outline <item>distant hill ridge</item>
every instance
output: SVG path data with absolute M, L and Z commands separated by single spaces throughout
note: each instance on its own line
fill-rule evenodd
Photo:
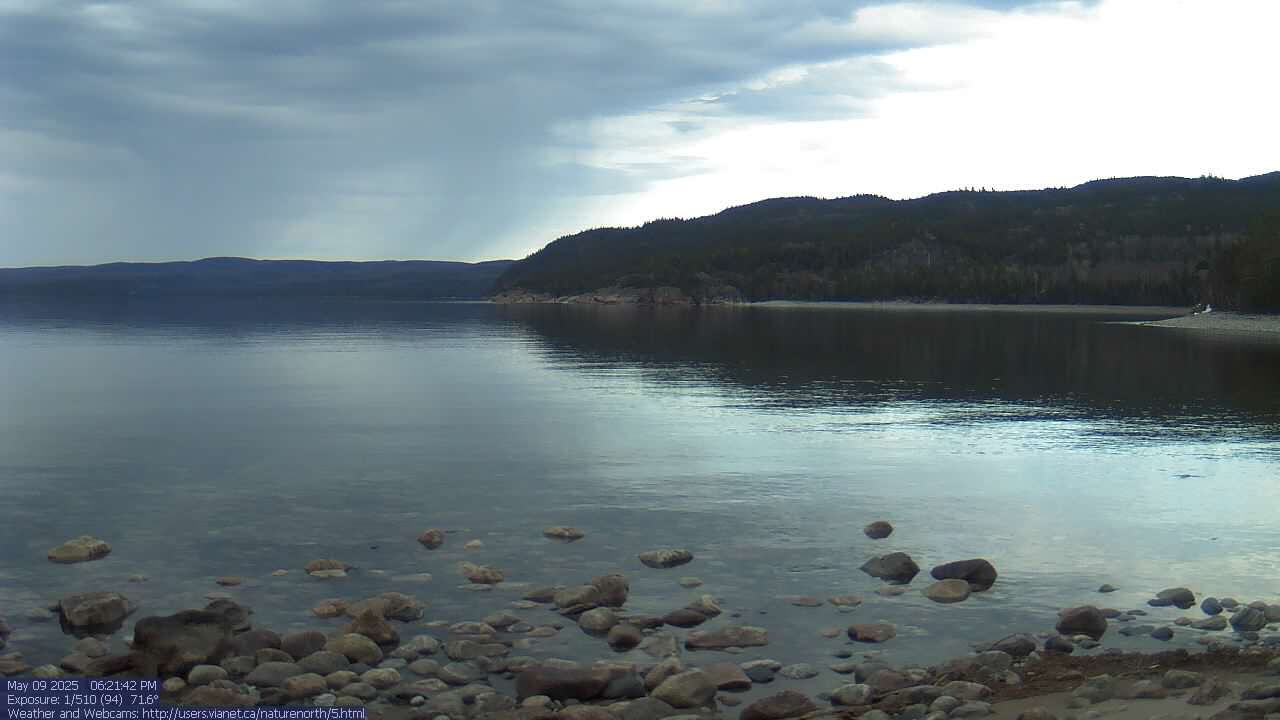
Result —
M 509 302 L 542 301 L 692 303 L 746 300 L 931 300 L 961 302 L 1156 304 L 1187 305 L 1203 301 L 1238 307 L 1280 307 L 1280 171 L 1243 179 L 1144 177 L 1096 180 L 1071 188 L 1017 191 L 959 190 L 902 201 L 868 194 L 829 200 L 807 197 L 769 199 L 698 218 L 656 220 L 634 228 L 597 228 L 561 238 L 509 268 L 498 280 L 496 300 Z
M 235 257 L 215 257 L 192 261 L 144 263 L 121 262 L 90 266 L 64 266 L 0 269 L 0 297 L 230 297 L 350 297 L 388 299 L 478 299 L 489 295 L 497 277 L 513 263 L 508 260 L 473 263 L 419 260 L 401 261 L 337 262 L 305 260 L 263 260 Z

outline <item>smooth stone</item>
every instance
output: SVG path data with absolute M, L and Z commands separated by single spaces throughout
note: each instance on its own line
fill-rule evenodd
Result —
M 87 637 L 76 642 L 73 647 L 73 652 L 82 654 L 90 658 L 95 658 L 102 657 L 108 654 L 109 650 L 105 643 L 98 639 L 93 637 Z
M 703 582 L 700 578 L 688 576 L 680 578 L 679 583 L 678 583 L 681 587 L 689 589 L 701 586 Z
M 1115 592 L 1118 588 L 1112 585 L 1108 584 L 1104 584 L 1099 587 L 1098 592 L 1105 594 Z
M 685 628 L 695 627 L 704 623 L 709 619 L 706 615 L 691 608 L 681 608 L 668 613 L 661 618 L 663 623 L 674 627 Z
M 473 539 L 463 544 L 464 550 L 472 551 L 482 549 L 484 546 L 484 542 L 478 539 Z
M 1025 634 L 1015 634 L 1002 639 L 996 642 L 991 645 L 991 650 L 1001 651 L 1006 653 L 1015 658 L 1023 658 L 1029 656 L 1036 650 L 1037 646 L 1036 640 L 1032 636 Z
M 1222 613 L 1224 609 L 1222 605 L 1218 599 L 1214 597 L 1207 597 L 1200 603 L 1201 610 L 1207 615 L 1213 616 Z
M 327 599 L 319 602 L 311 609 L 312 614 L 319 618 L 328 619 L 339 617 L 345 614 L 348 605 L 345 601 L 337 599 Z
M 359 676 L 357 673 L 347 670 L 342 670 L 331 673 L 325 676 L 326 683 L 329 688 L 333 690 L 339 690 L 356 681 Z
M 1046 652 L 1053 653 L 1070 654 L 1074 652 L 1075 646 L 1073 642 L 1070 638 L 1060 635 L 1055 635 L 1045 640 L 1044 648 Z
M 362 635 L 348 633 L 329 640 L 325 647 L 326 650 L 344 655 L 351 661 L 358 663 L 375 664 L 382 660 L 383 654 L 381 650 L 375 642 L 369 638 Z
M 176 677 L 172 677 L 165 680 L 161 685 L 162 692 L 172 695 L 179 693 L 187 688 L 187 684 L 182 678 Z
M 1168 627 L 1162 627 L 1154 629 L 1149 635 L 1154 639 L 1162 641 L 1166 641 L 1170 640 L 1174 637 L 1174 633 L 1172 629 Z
M 388 668 L 386 669 L 378 668 L 367 671 L 360 676 L 360 681 L 368 684 L 380 690 L 386 690 L 400 683 L 401 679 L 401 675 L 397 670 Z
M 191 669 L 186 678 L 186 683 L 191 686 L 202 686 L 211 684 L 216 681 L 229 679 L 229 672 L 223 667 L 212 665 L 203 664 L 198 665 Z
M 282 688 L 288 697 L 295 700 L 323 695 L 327 693 L 329 689 L 325 676 L 313 673 L 304 673 L 284 679 Z

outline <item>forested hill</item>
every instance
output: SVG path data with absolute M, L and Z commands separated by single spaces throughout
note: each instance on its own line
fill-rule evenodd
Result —
M 633 229 L 595 229 L 559 239 L 508 269 L 498 281 L 499 298 L 514 301 L 600 293 L 652 301 L 710 302 L 735 299 L 872 300 L 895 299 L 1015 303 L 1192 304 L 1205 301 L 1227 306 L 1280 308 L 1280 176 L 1280 172 L 1238 180 L 1143 177 L 1094 181 L 1073 188 L 1002 192 L 974 190 L 947 192 L 899 202 L 876 196 L 771 199 L 691 220 L 657 220 Z
M 390 299 L 482 298 L 489 295 L 498 276 L 511 265 L 511 260 L 471 263 L 435 261 L 335 262 L 292 260 L 262 260 L 228 257 L 185 262 L 139 263 L 115 263 L 102 265 L 0 269 L 0 298 L 33 297 L 55 298 L 100 297 L 164 298 L 177 297 L 258 298 L 344 297 Z

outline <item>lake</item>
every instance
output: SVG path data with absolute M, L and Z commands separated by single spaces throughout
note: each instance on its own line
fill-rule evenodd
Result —
M 874 651 L 893 663 L 932 663 L 1009 633 L 1051 631 L 1058 608 L 1084 604 L 1136 609 L 1163 587 L 1186 586 L 1200 593 L 1277 603 L 1280 576 L 1280 345 L 1208 337 L 1126 322 L 1172 315 L 1155 311 L 1084 312 L 798 307 L 646 308 L 335 302 L 308 303 L 0 305 L 0 612 L 15 628 L 8 644 L 35 664 L 57 661 L 75 640 L 29 614 L 71 592 L 115 589 L 141 607 L 111 643 L 116 651 L 136 618 L 204 605 L 206 593 L 225 592 L 255 610 L 254 624 L 278 630 L 338 627 L 309 613 L 317 600 L 399 590 L 429 603 L 425 620 L 467 621 L 506 607 L 531 587 L 585 582 L 595 575 L 622 571 L 631 581 L 629 611 L 662 614 L 708 592 L 727 612 L 704 629 L 735 621 L 766 627 L 772 642 L 733 658 L 813 663 L 824 675 L 789 686 L 821 692 L 847 681 L 824 669 L 836 650 Z M 987 557 L 1001 573 L 994 588 L 957 605 L 936 605 L 918 593 L 935 563 Z M 893 551 L 909 552 L 924 570 L 901 598 L 877 595 L 881 583 L 858 570 L 869 557 Z M 521 653 L 583 659 L 611 656 L 608 646 L 571 626 Z M 115 548 L 104 560 L 67 566 L 46 561 L 47 549 L 82 533 L 104 538 Z M 898 638 L 875 647 L 819 637 L 819 629 L 880 620 L 898 624 Z M 456 567 L 463 559 L 503 568 L 509 582 L 485 594 L 464 590 Z M 660 547 L 688 548 L 696 559 L 681 568 L 655 571 L 638 563 L 637 552 Z M 784 596 L 862 595 L 856 609 L 793 607 Z M 338 558 L 356 567 L 347 578 L 306 577 L 302 565 L 316 558 Z M 581 527 L 587 538 L 565 545 L 540 536 L 549 524 Z M 1103 647 L 1166 648 L 1150 637 L 1121 638 L 1114 622 Z M 450 530 L 444 548 L 429 552 L 414 540 L 428 526 Z M 861 528 L 883 518 L 897 527 L 890 539 L 870 541 Z M 1200 612 L 1147 608 L 1157 626 Z M 536 624 L 564 620 L 544 608 L 516 612 Z M 1194 647 L 1198 632 L 1177 628 L 1173 644 Z M 225 574 L 244 578 L 239 588 L 214 585 Z M 684 575 L 704 581 L 696 590 L 679 587 Z

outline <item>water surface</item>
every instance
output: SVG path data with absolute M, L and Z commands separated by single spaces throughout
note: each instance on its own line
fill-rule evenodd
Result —
M 1119 323 L 1154 315 L 753 307 L 660 309 L 337 302 L 312 304 L 15 306 L 0 307 L 0 611 L 16 629 L 10 645 L 36 663 L 56 661 L 71 643 L 54 624 L 28 621 L 28 611 L 74 591 L 124 591 L 149 615 L 202 605 L 208 592 L 229 592 L 272 629 L 338 626 L 309 616 L 315 601 L 400 589 L 430 603 L 426 620 L 466 620 L 506 607 L 529 586 L 578 583 L 608 571 L 631 578 L 633 612 L 663 613 L 706 591 L 744 621 L 771 629 L 771 646 L 740 656 L 822 664 L 847 641 L 820 639 L 818 628 L 883 619 L 900 625 L 900 637 L 877 649 L 894 662 L 933 662 L 1009 632 L 1050 630 L 1057 608 L 1086 603 L 1135 608 L 1164 586 L 1277 603 L 1280 590 L 1280 347 Z M 996 588 L 955 607 L 934 605 L 915 592 L 937 562 L 988 557 L 1001 572 Z M 873 553 L 908 551 L 926 569 L 905 597 L 885 598 L 858 568 Z M 48 548 L 85 532 L 106 539 L 115 551 L 100 562 L 58 567 L 44 560 Z M 483 594 L 463 591 L 455 565 L 465 559 L 503 567 L 514 586 Z M 570 628 L 526 654 L 587 658 L 608 655 L 607 646 Z M 637 552 L 663 546 L 688 547 L 698 559 L 683 568 L 660 572 L 639 565 Z M 867 599 L 856 611 L 790 607 L 781 596 L 851 594 Z M 321 581 L 301 574 L 305 562 L 325 556 L 358 566 L 349 578 Z M 585 529 L 587 539 L 567 546 L 540 537 L 548 524 Z M 427 526 L 452 530 L 445 548 L 429 553 L 413 540 Z M 860 529 L 878 518 L 898 527 L 891 539 L 871 542 Z M 1107 644 L 1155 649 L 1154 639 L 1123 641 L 1112 632 Z M 535 624 L 559 619 L 545 610 L 520 611 Z M 224 574 L 244 577 L 238 589 L 213 585 Z M 687 574 L 706 582 L 696 591 L 676 585 Z M 831 689 L 839 678 L 828 672 L 811 689 Z M 1152 621 L 1169 622 L 1180 612 L 1153 610 Z M 1122 588 L 1108 597 L 1095 593 L 1102 582 Z

